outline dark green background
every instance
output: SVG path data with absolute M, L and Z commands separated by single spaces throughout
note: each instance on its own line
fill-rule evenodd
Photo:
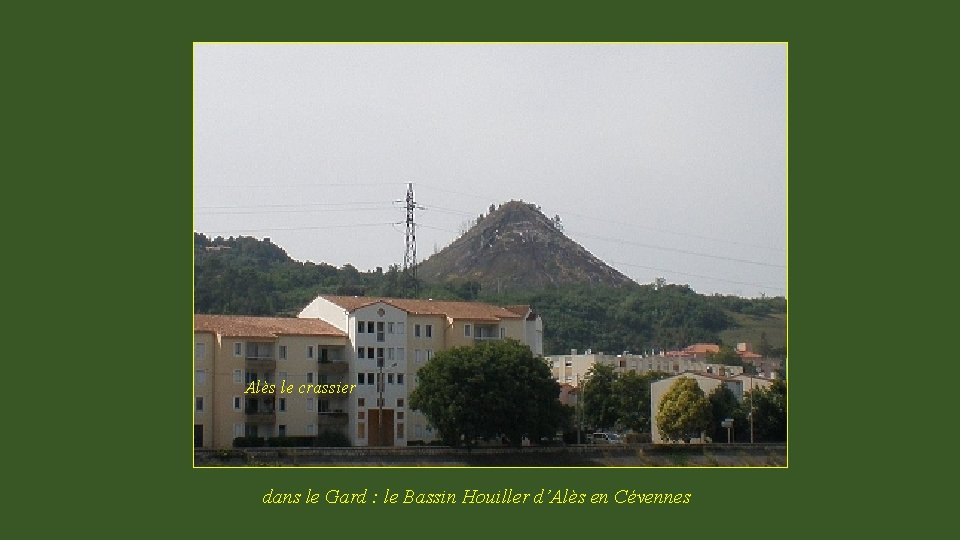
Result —
M 272 535 L 450 537 L 473 531 L 498 538 L 526 534 L 619 536 L 625 534 L 724 537 L 846 531 L 893 533 L 924 526 L 950 502 L 918 486 L 923 479 L 937 484 L 950 452 L 921 445 L 951 433 L 949 422 L 930 430 L 906 422 L 908 415 L 956 409 L 946 398 L 907 396 L 906 388 L 934 384 L 926 369 L 909 371 L 921 380 L 907 384 L 897 376 L 917 345 L 949 337 L 949 328 L 925 315 L 915 298 L 939 298 L 933 288 L 949 265 L 928 256 L 921 232 L 951 231 L 946 197 L 937 196 L 938 168 L 956 145 L 930 131 L 951 128 L 939 103 L 949 94 L 947 48 L 949 17 L 921 5 L 908 12 L 880 7 L 806 3 L 804 9 L 776 7 L 772 2 L 597 3 L 525 5 L 503 2 L 358 4 L 215 2 L 184 6 L 97 2 L 37 8 L 5 7 L 6 170 L 4 222 L 7 226 L 8 312 L 16 322 L 7 360 L 31 368 L 8 373 L 11 395 L 30 412 L 14 414 L 5 433 L 9 461 L 5 513 L 29 519 L 36 532 L 223 534 L 233 538 Z M 192 192 L 192 50 L 194 41 L 789 41 L 789 223 L 790 449 L 788 469 L 192 469 L 190 415 Z M 307 489 L 407 488 L 437 491 L 556 488 L 692 492 L 691 505 L 670 507 L 338 507 L 264 507 L 258 501 L 268 489 L 301 491 Z

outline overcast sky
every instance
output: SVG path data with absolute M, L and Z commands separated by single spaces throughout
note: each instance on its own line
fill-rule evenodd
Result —
M 195 230 L 213 237 L 244 235 L 270 239 L 294 258 L 365 270 L 402 263 L 404 254 L 403 207 L 407 181 L 413 183 L 418 204 L 418 257 L 421 261 L 456 238 L 466 221 L 486 212 L 491 203 L 519 200 L 535 203 L 549 216 L 560 215 L 567 235 L 610 265 L 642 284 L 663 276 L 668 282 L 689 284 L 696 292 L 757 296 L 786 295 L 786 45 L 780 44 L 734 45 L 562 44 L 365 44 L 197 44 L 194 51 Z

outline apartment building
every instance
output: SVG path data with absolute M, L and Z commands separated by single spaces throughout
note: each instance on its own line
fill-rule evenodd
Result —
M 440 436 L 423 415 L 409 409 L 409 395 L 417 386 L 417 371 L 439 351 L 489 340 L 514 339 L 529 346 L 535 355 L 542 355 L 542 319 L 528 306 L 497 307 L 485 303 L 324 295 L 316 298 L 299 313 L 300 318 L 322 320 L 344 333 L 349 343 L 344 353 L 349 368 L 348 379 L 358 384 L 346 410 L 350 423 L 349 435 L 353 446 L 383 446 L 406 445 L 411 441 L 430 442 Z
M 594 353 L 589 349 L 580 355 L 576 349 L 568 355 L 556 355 L 544 357 L 551 367 L 554 379 L 561 384 L 569 384 L 577 388 L 586 379 L 588 371 L 596 364 L 613 366 L 615 372 L 620 374 L 630 372 L 641 374 L 651 372 L 680 373 L 691 371 L 727 376 L 735 376 L 743 373 L 743 367 L 710 363 L 701 357 L 672 355 L 668 353 L 646 354 L 632 354 L 626 353 L 615 355 L 604 354 L 603 352 Z
M 314 436 L 330 430 L 345 434 L 354 446 L 383 446 L 406 445 L 411 441 L 431 442 L 439 436 L 423 415 L 409 410 L 409 395 L 417 386 L 417 371 L 439 351 L 489 340 L 514 339 L 530 346 L 535 355 L 542 355 L 542 319 L 528 306 L 499 307 L 483 303 L 339 296 L 318 296 L 295 318 L 195 315 L 194 332 L 195 446 L 228 449 L 236 437 Z M 349 388 L 349 392 L 319 393 L 302 389 L 331 388 Z M 252 384 L 267 391 L 254 394 L 243 393 Z M 293 384 L 293 392 L 283 392 L 279 387 Z
M 346 361 L 347 336 L 344 332 L 321 320 L 285 318 L 203 315 L 194 317 L 194 440 L 197 447 L 230 448 L 235 437 L 314 436 L 324 431 L 346 431 L 348 393 L 315 393 L 316 385 L 307 392 L 307 385 L 346 384 L 348 368 Z M 255 394 L 244 393 L 252 382 L 261 391 Z M 283 393 L 278 387 L 293 385 L 292 392 Z M 265 385 L 273 385 L 272 391 L 262 391 Z

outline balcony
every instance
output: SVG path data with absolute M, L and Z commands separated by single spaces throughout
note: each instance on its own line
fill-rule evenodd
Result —
M 276 360 L 274 357 L 252 356 L 246 356 L 246 369 L 252 371 L 268 371 L 276 369 Z
M 346 426 L 349 420 L 347 412 L 320 412 L 318 415 L 318 425 L 322 428 L 341 428 Z
M 276 415 L 275 410 L 259 408 L 248 408 L 245 411 L 247 422 L 256 424 L 265 423 L 275 423 L 276 419 Z
M 496 325 L 476 325 L 474 329 L 474 341 L 478 342 L 496 340 L 500 340 L 500 328 Z
M 318 373 L 322 375 L 342 375 L 348 373 L 349 369 L 349 365 L 347 362 L 335 361 L 329 362 L 318 361 Z

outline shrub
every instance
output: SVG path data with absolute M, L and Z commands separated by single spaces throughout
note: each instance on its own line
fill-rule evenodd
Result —
M 265 439 L 261 437 L 238 437 L 234 439 L 233 444 L 234 447 L 258 447 L 265 446 Z

